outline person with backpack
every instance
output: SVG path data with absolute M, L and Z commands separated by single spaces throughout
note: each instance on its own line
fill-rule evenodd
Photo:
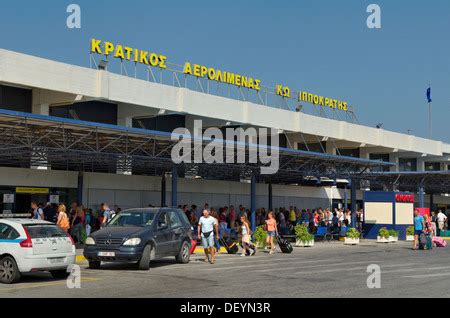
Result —
M 84 210 L 82 206 L 79 206 L 76 211 L 76 213 L 71 225 L 72 231 L 72 236 L 76 241 L 78 243 L 84 243 L 83 238 L 83 234 L 85 222 L 85 215 Z
M 244 256 L 249 255 L 254 256 L 256 253 L 256 247 L 252 244 L 251 239 L 251 234 L 250 223 L 246 215 L 242 215 L 240 218 L 241 224 L 241 234 L 242 246 L 243 248 L 241 256 Z
M 32 218 L 38 220 L 43 220 L 45 219 L 43 210 L 38 204 L 36 201 L 32 201 L 31 203 L 32 215 L 33 213 Z

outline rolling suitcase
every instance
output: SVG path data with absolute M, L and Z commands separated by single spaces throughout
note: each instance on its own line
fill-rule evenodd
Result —
M 293 249 L 293 248 L 290 242 L 286 240 L 280 236 L 277 236 L 277 242 L 283 254 L 284 253 L 292 253 Z
M 195 240 L 191 240 L 191 244 L 190 253 L 191 255 L 194 254 L 195 250 L 197 246 L 197 241 Z
M 440 237 L 433 237 L 432 240 L 434 244 L 435 242 L 436 246 L 437 247 L 446 247 L 447 244 L 445 240 Z
M 423 232 L 421 235 L 420 233 L 419 240 L 419 249 L 422 250 L 424 249 L 427 243 L 426 235 Z
M 237 254 L 239 250 L 238 244 L 235 242 L 230 241 L 232 240 L 225 240 L 223 237 L 221 240 L 220 238 L 220 243 L 224 246 L 228 254 Z

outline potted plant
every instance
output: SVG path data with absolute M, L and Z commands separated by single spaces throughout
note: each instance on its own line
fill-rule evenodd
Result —
M 409 226 L 406 230 L 406 241 L 414 241 L 414 226 Z
M 254 238 L 256 242 L 256 247 L 259 248 L 263 248 L 266 246 L 267 232 L 265 231 L 263 226 L 258 226 L 254 233 Z
M 296 242 L 296 246 L 299 247 L 312 247 L 314 244 L 314 236 L 312 235 L 308 232 L 308 228 L 304 225 L 296 225 L 295 230 Z
M 389 240 L 390 234 L 386 227 L 384 227 L 380 229 L 377 237 L 377 242 L 380 243 L 389 243 Z
M 393 229 L 389 230 L 389 241 L 394 243 L 399 241 L 398 240 L 399 232 Z
M 350 228 L 346 233 L 345 239 L 344 240 L 344 244 L 347 245 L 358 245 L 360 242 L 360 232 L 354 228 Z

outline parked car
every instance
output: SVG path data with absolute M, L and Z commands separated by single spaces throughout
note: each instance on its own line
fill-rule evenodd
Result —
M 23 273 L 42 271 L 49 271 L 54 278 L 62 279 L 69 277 L 68 267 L 75 264 L 76 255 L 76 251 L 74 242 L 68 234 L 52 223 L 44 221 L 28 219 L 4 219 L 0 221 L 0 282 L 8 284 L 15 283 L 19 281 Z
M 106 227 L 94 233 L 87 238 L 83 254 L 88 261 L 90 269 L 99 269 L 102 262 L 136 262 L 140 270 L 148 270 L 152 260 L 170 256 L 175 256 L 177 262 L 185 264 L 189 262 L 191 242 L 191 227 L 185 214 L 180 209 L 162 208 L 146 208 L 142 209 L 131 209 L 122 211 L 111 220 Z

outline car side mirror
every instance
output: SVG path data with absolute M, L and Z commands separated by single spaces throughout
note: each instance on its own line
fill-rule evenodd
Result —
M 163 230 L 168 228 L 168 224 L 166 223 L 159 223 L 158 226 L 158 230 Z

